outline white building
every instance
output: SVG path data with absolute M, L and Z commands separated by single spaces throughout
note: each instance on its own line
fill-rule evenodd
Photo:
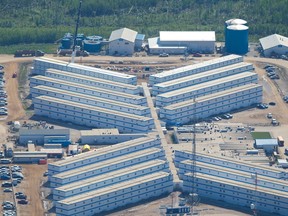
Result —
M 46 70 L 49 69 L 53 69 L 70 72 L 77 74 L 80 74 L 97 78 L 114 81 L 122 83 L 130 84 L 135 85 L 137 84 L 137 77 L 133 75 L 129 75 L 121 73 L 103 69 L 87 66 L 82 65 L 74 63 L 70 63 L 63 61 L 41 57 L 42 58 L 38 58 L 33 61 L 33 67 L 32 74 L 35 75 L 35 74 L 40 75 L 45 75 Z
M 159 38 L 154 38 L 148 39 L 149 51 L 152 54 L 168 53 L 175 54 L 183 54 L 187 52 L 213 53 L 214 53 L 216 37 L 214 31 L 160 31 Z
M 225 77 L 237 74 L 242 72 L 249 71 L 253 71 L 253 65 L 250 63 L 241 62 L 236 64 L 231 65 L 207 71 L 192 75 L 187 76 L 169 81 L 156 84 L 152 87 L 152 95 L 155 96 L 164 93 L 183 88 L 201 83 L 207 82 L 213 80 L 219 79 Z
M 77 74 L 69 72 L 52 69 L 47 69 L 45 73 L 45 76 L 61 80 L 82 84 L 105 89 L 112 90 L 119 92 L 127 93 L 130 94 L 139 95 L 140 91 L 140 87 L 138 86 L 107 80 L 93 77 L 85 75 Z
M 135 43 L 136 37 L 138 33 L 137 32 L 127 28 L 121 28 L 123 29 L 119 29 L 112 32 L 109 39 L 109 54 L 112 55 L 119 55 L 130 56 L 134 53 Z
M 218 79 L 194 85 L 176 90 L 161 94 L 156 96 L 156 107 L 162 107 L 188 100 L 202 96 L 207 95 L 225 90 L 232 88 L 236 86 L 240 86 L 252 83 L 258 83 L 258 75 L 253 72 L 245 72 L 238 74 Z
M 271 154 L 274 152 L 272 151 L 276 151 L 278 147 L 278 140 L 276 139 L 255 139 L 255 148 L 259 149 L 263 149 L 266 153 Z
M 171 70 L 165 71 L 160 73 L 154 74 L 149 77 L 149 83 L 150 85 L 154 85 L 158 83 L 166 82 L 172 80 L 187 76 L 192 75 L 206 71 L 215 69 L 242 62 L 243 62 L 243 56 L 233 55 L 228 55 L 226 56 L 210 60 L 204 61 L 200 63 L 195 64 L 182 67 Z
M 70 101 L 72 101 L 103 108 L 119 111 L 132 114 L 144 116 L 149 117 L 151 116 L 149 107 L 143 107 L 145 106 L 136 105 L 129 103 L 120 102 L 116 100 L 112 100 L 85 94 L 83 93 L 71 92 L 73 91 L 59 89 L 41 85 L 34 87 L 30 89 L 30 93 L 32 97 L 32 101 L 34 101 L 34 98 L 38 97 L 43 95 L 53 97 Z
M 154 128 L 154 121 L 152 118 L 131 114 L 108 109 L 93 106 L 89 105 L 60 99 L 47 96 L 40 96 L 33 99 L 34 105 L 35 115 L 45 116 L 54 119 L 70 122 L 81 125 L 85 125 L 91 127 L 109 128 L 113 127 L 117 127 L 120 132 L 133 133 L 146 133 Z
M 287 55 L 288 53 L 288 38 L 277 34 L 273 34 L 273 35 L 268 36 L 260 39 L 260 43 L 262 47 L 264 54 L 266 57 L 270 57 L 272 55 Z
M 134 139 L 146 136 L 146 134 L 120 134 L 118 129 L 116 128 L 112 128 L 110 129 L 98 129 L 86 130 L 82 130 L 80 131 L 80 135 L 81 143 L 83 144 L 96 145 L 100 145 L 115 144 L 121 142 L 125 142 Z
M 287 184 L 288 172 L 284 171 L 283 169 L 261 165 L 258 165 L 243 161 L 236 160 L 231 158 L 216 156 L 209 154 L 197 153 L 196 156 L 196 168 L 195 166 L 196 174 L 195 185 L 196 187 L 194 191 L 201 197 L 205 197 L 239 205 L 245 208 L 250 209 L 251 204 L 255 204 L 256 208 L 257 214 L 261 214 L 263 212 L 268 212 L 272 214 L 286 215 L 288 208 Z M 183 181 L 183 189 L 185 193 L 190 193 L 192 190 L 192 180 L 191 176 L 192 166 L 192 155 L 190 151 L 175 151 L 175 164 L 179 170 L 178 169 L 179 176 Z M 255 182 L 257 182 L 257 187 L 255 186 Z
M 121 92 L 100 88 L 94 87 L 87 85 L 57 79 L 38 75 L 39 76 L 34 76 L 30 78 L 30 88 L 40 85 L 66 90 L 70 91 L 84 94 L 103 98 L 106 99 L 129 103 L 137 105 L 144 105 L 148 104 L 146 98 L 138 95 L 133 95 Z
M 164 107 L 160 111 L 160 118 L 165 121 L 169 124 L 182 124 L 187 123 L 193 120 L 194 118 L 199 119 L 203 119 L 213 115 L 217 115 L 221 113 L 229 112 L 243 107 L 247 107 L 262 102 L 262 86 L 257 84 L 248 84 L 243 86 L 233 88 L 219 92 L 200 97 L 196 101 L 192 100 L 194 99 L 181 102 Z

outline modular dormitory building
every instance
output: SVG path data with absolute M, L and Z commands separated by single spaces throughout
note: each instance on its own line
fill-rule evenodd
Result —
M 86 85 L 81 84 L 53 78 L 42 76 L 35 76 L 30 78 L 30 88 L 32 88 L 39 85 L 42 85 L 51 87 L 70 91 L 84 94 L 89 95 L 100 97 L 107 99 L 114 100 L 122 102 L 129 103 L 137 105 L 146 105 L 147 103 L 146 98 L 141 96 L 129 94 L 101 88 L 93 87 Z
M 73 216 L 84 215 L 93 215 L 98 214 L 104 211 L 108 211 L 129 204 L 135 203 L 140 201 L 172 192 L 173 188 L 172 175 L 166 172 L 157 172 L 151 174 L 135 178 L 111 185 L 110 186 L 98 189 L 62 200 L 56 202 L 56 214 L 60 216 L 65 215 Z
M 194 99 L 181 102 L 177 103 L 164 107 L 160 111 L 160 118 L 172 125 L 188 123 L 194 119 L 202 119 L 214 115 L 221 113 L 229 112 L 233 110 L 239 109 L 243 107 L 247 107 L 262 102 L 262 86 L 257 84 L 248 84 L 243 86 L 233 88 L 219 92 L 200 97 L 194 101 Z
M 223 57 L 206 61 L 200 63 L 179 68 L 152 75 L 149 78 L 149 84 L 152 85 L 163 82 L 165 82 L 183 77 L 199 73 L 206 71 L 215 69 L 242 62 L 243 62 L 243 56 L 233 55 L 229 55 Z
M 199 84 L 176 90 L 161 94 L 156 96 L 156 107 L 162 107 L 166 106 L 187 100 L 210 94 L 229 89 L 234 87 L 252 83 L 258 83 L 258 74 L 251 72 L 244 72 L 239 74 L 238 74 L 218 79 Z
M 192 154 L 188 151 L 175 151 L 175 164 L 178 168 L 179 177 L 183 180 L 183 189 L 185 193 L 190 193 L 192 189 L 192 182 L 191 169 L 196 170 L 196 179 L 194 179 L 195 191 L 201 197 L 219 200 L 230 203 L 239 205 L 250 209 L 250 205 L 253 203 L 256 207 L 256 212 L 268 212 L 272 214 L 283 215 L 287 215 L 288 206 L 287 185 L 288 173 L 282 169 L 268 166 L 251 164 L 251 163 L 223 157 L 209 154 L 197 153 L 196 157 L 196 167 L 192 168 Z M 257 180 L 257 189 L 255 189 L 255 183 Z
M 253 65 L 249 63 L 246 63 L 243 62 L 239 63 L 215 69 L 200 73 L 183 77 L 178 79 L 173 80 L 156 84 L 152 87 L 152 95 L 155 96 L 159 94 L 160 94 L 183 88 L 193 85 L 210 81 L 229 76 L 243 72 L 248 71 L 252 71 L 253 69 Z
M 106 80 L 89 76 L 85 75 L 77 74 L 69 72 L 56 70 L 54 69 L 47 69 L 45 73 L 45 76 L 61 80 L 70 81 L 68 82 L 78 83 L 82 84 L 96 87 L 106 89 L 113 90 L 118 92 L 122 92 L 130 94 L 139 95 L 140 91 L 140 88 L 134 85 L 127 84 L 114 81 Z
M 145 133 L 152 130 L 154 127 L 154 122 L 152 118 L 121 112 L 109 109 L 102 108 L 89 105 L 46 96 L 40 96 L 33 99 L 34 105 L 35 115 L 45 116 L 51 118 L 60 120 L 67 121 L 81 125 L 85 125 L 91 127 L 109 128 L 113 127 L 117 127 L 120 132 L 133 133 Z
M 30 93 L 32 97 L 32 101 L 37 97 L 43 95 L 75 102 L 81 103 L 93 106 L 109 109 L 122 112 L 138 115 L 143 116 L 147 116 L 147 117 L 151 116 L 149 108 L 143 106 L 131 104 L 126 103 L 94 96 L 81 93 L 73 92 L 66 90 L 55 88 L 54 88 L 47 86 L 40 85 L 34 87 L 30 89 Z
M 129 75 L 121 73 L 93 67 L 81 65 L 73 63 L 70 63 L 63 61 L 42 57 L 34 60 L 33 65 L 33 69 L 32 74 L 43 75 L 45 75 L 45 71 L 50 68 L 53 69 L 70 72 L 77 74 L 81 74 L 84 75 L 113 81 L 123 83 L 134 85 L 138 84 L 137 83 L 137 77 L 133 75 Z

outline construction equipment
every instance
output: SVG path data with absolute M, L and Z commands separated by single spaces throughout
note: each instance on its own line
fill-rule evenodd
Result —
M 43 51 L 39 50 L 17 50 L 14 55 L 14 57 L 29 57 L 38 56 L 36 57 L 40 56 L 44 56 L 46 54 Z
M 69 49 L 61 49 L 59 50 L 58 50 L 57 54 L 60 56 L 72 56 L 73 50 Z M 81 56 L 85 57 L 89 56 L 89 53 L 87 51 L 81 50 L 76 50 L 75 52 L 75 56 L 73 57 L 77 56 Z
M 78 10 L 76 25 L 75 30 L 74 39 L 72 51 L 72 56 L 71 63 L 74 63 L 74 59 L 76 55 L 75 46 L 76 48 L 76 42 L 78 31 L 80 17 L 81 11 L 82 0 L 80 0 Z

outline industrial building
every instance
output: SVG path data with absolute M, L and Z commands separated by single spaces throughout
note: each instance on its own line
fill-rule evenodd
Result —
M 193 85 L 210 81 L 237 74 L 242 72 L 249 71 L 253 71 L 254 69 L 252 64 L 250 63 L 246 63 L 243 62 L 239 63 L 211 70 L 188 76 L 187 76 L 173 80 L 156 84 L 152 87 L 152 95 L 155 96 L 164 93 L 183 88 Z
M 182 124 L 187 123 L 195 119 L 203 119 L 213 115 L 217 115 L 221 113 L 229 112 L 243 107 L 248 107 L 255 104 L 262 102 L 262 86 L 257 84 L 248 84 L 243 86 L 233 88 L 219 92 L 200 97 L 199 97 L 194 102 L 194 99 L 181 102 L 164 107 L 160 111 L 160 118 L 165 121 L 169 124 Z
M 106 128 L 117 127 L 120 132 L 133 133 L 146 133 L 154 128 L 154 122 L 152 118 L 126 113 L 108 109 L 93 106 L 89 105 L 46 96 L 40 96 L 33 99 L 35 115 L 45 116 L 51 118 L 76 123 L 80 125 L 85 125 L 91 127 L 97 127 Z
M 106 99 L 102 97 L 98 97 L 81 93 L 73 92 L 68 90 L 64 90 L 41 85 L 34 87 L 30 89 L 30 93 L 33 99 L 39 96 L 43 95 L 57 98 L 76 102 L 94 106 L 123 112 L 137 115 L 149 117 L 151 115 L 150 113 L 150 109 L 147 107 L 136 105 L 129 103 L 120 102 L 116 100 L 114 100 Z
M 159 54 L 163 53 L 174 54 L 180 54 L 200 52 L 201 53 L 214 53 L 216 37 L 214 31 L 159 31 L 159 37 L 153 38 L 148 38 L 149 54 Z
M 191 158 L 193 158 L 191 152 L 187 151 L 175 151 L 175 155 L 174 162 L 178 169 L 179 176 L 183 181 L 183 191 L 186 193 L 191 193 L 193 183 L 196 186 L 194 191 L 201 197 L 223 201 L 228 203 L 240 205 L 245 208 L 250 209 L 252 203 L 256 207 L 253 210 L 260 214 L 262 212 L 268 212 L 272 214 L 286 215 L 288 208 L 287 186 L 288 172 L 282 170 L 283 169 L 254 164 L 229 158 L 207 154 L 198 153 L 195 155 L 196 161 L 195 172 L 196 170 L 196 179 L 193 181 L 191 172 L 193 168 Z
M 253 72 L 242 72 L 242 73 L 222 78 L 194 85 L 176 90 L 161 94 L 156 96 L 156 107 L 162 107 L 166 106 L 187 100 L 214 93 L 218 92 L 232 88 L 236 86 L 240 86 L 252 83 L 258 83 L 258 75 Z
M 137 105 L 146 105 L 147 102 L 145 97 L 144 97 L 137 95 L 133 95 L 106 89 L 94 87 L 87 85 L 56 79 L 39 75 L 30 78 L 30 88 L 32 88 L 36 86 L 41 85 L 47 86 L 70 91 L 84 94 L 88 95 L 95 96 L 117 101 L 129 103 Z
M 70 82 L 82 84 L 100 88 L 117 91 L 117 92 L 121 92 L 135 95 L 139 95 L 141 89 L 137 86 L 113 81 L 96 78 L 90 76 L 78 74 L 73 73 L 65 71 L 61 71 L 53 69 L 47 69 L 45 73 L 45 76 L 61 80 L 69 81 Z
M 23 152 L 14 152 L 13 159 L 12 157 L 13 163 L 19 164 L 22 163 L 32 163 L 36 164 L 40 163 L 41 160 L 47 160 L 47 154 L 43 152 L 38 151 L 32 152 L 27 151 Z
M 71 72 L 76 74 L 80 74 L 97 78 L 123 83 L 134 85 L 138 84 L 137 83 L 137 77 L 133 75 L 130 75 L 112 71 L 88 66 L 81 65 L 74 63 L 70 63 L 63 61 L 41 57 L 42 58 L 38 58 L 33 61 L 33 67 L 32 74 L 35 75 L 45 75 L 46 70 L 49 69 L 55 69 L 57 70 Z
M 82 144 L 97 145 L 101 145 L 114 144 L 122 142 L 125 142 L 134 139 L 146 136 L 148 134 L 120 134 L 118 129 L 116 128 L 112 128 L 108 129 L 99 129 L 85 130 L 81 130 L 80 133 L 80 141 Z
M 266 153 L 270 155 L 275 151 L 277 150 L 278 146 L 278 140 L 276 139 L 255 139 L 255 148 L 258 149 L 263 149 Z
M 47 143 L 55 138 L 60 136 L 67 141 L 70 140 L 70 130 L 68 129 L 27 129 L 21 128 L 19 131 L 19 144 L 22 145 L 27 145 L 29 140 L 30 141 L 37 145 L 44 145 L 44 143 Z
M 288 38 L 284 36 L 282 36 L 278 34 L 275 34 L 262 38 L 259 40 L 263 51 L 264 56 L 269 57 L 277 55 L 288 55 Z
M 145 37 L 145 36 L 144 34 L 140 34 L 138 33 L 135 40 L 135 51 L 141 51 L 143 49 L 143 45 Z
M 135 41 L 138 33 L 137 32 L 127 28 L 123 28 L 121 29 L 120 29 L 113 31 L 112 32 L 109 39 L 109 54 L 112 55 L 118 55 L 129 56 L 133 55 L 135 47 Z
M 158 83 L 166 82 L 172 80 L 180 78 L 191 75 L 197 74 L 202 72 L 219 68 L 238 63 L 243 62 L 243 56 L 235 55 L 229 55 L 222 57 L 210 60 L 209 60 L 199 63 L 178 68 L 151 75 L 149 78 L 149 84 L 152 86 Z
M 53 198 L 55 205 L 57 215 L 80 215 L 78 214 L 89 215 L 100 214 L 123 206 L 169 193 L 173 191 L 173 181 L 172 176 L 169 170 L 169 165 L 165 158 L 165 154 L 160 144 L 160 139 L 151 134 L 147 137 L 144 137 L 121 143 L 74 156 L 61 161 L 55 162 L 48 165 L 48 169 L 50 185 L 53 189 Z M 89 205 L 85 205 L 88 201 Z

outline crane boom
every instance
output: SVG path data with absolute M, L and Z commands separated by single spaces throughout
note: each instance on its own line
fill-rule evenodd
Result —
M 78 29 L 79 25 L 80 17 L 81 12 L 82 0 L 80 0 L 78 9 L 77 18 L 75 30 L 73 45 L 72 52 L 72 58 L 71 63 L 74 63 L 74 59 L 76 55 L 75 46 L 76 48 L 76 41 L 78 33 Z

